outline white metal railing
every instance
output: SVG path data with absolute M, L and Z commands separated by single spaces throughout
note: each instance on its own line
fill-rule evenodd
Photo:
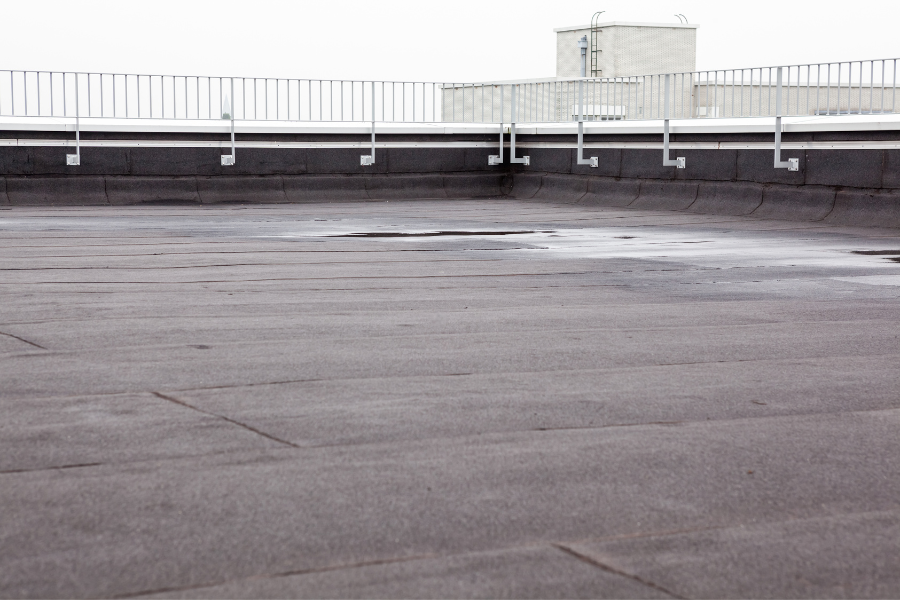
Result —
M 0 70 L 0 116 L 37 117 L 198 120 L 221 120 L 236 121 L 361 122 L 374 123 L 457 123 L 510 124 L 514 137 L 514 124 L 625 120 L 663 120 L 678 119 L 699 119 L 897 113 L 897 58 L 619 77 L 517 82 L 459 83 L 261 78 Z M 780 137 L 780 120 L 775 133 Z
M 0 70 L 0 116 L 217 120 L 221 119 L 342 122 L 505 123 L 515 119 L 521 124 L 574 121 L 582 87 L 585 120 L 647 120 L 664 118 L 664 74 L 510 83 L 462 83 L 325 80 Z M 897 59 L 870 60 L 773 67 L 671 73 L 670 119 L 776 116 L 777 70 L 783 71 L 781 116 L 897 113 Z

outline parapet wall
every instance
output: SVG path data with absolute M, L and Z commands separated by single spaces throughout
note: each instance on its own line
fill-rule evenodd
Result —
M 518 155 L 530 155 L 531 166 L 509 164 L 509 147 L 502 166 L 488 167 L 488 156 L 498 152 L 496 136 L 484 133 L 432 134 L 390 134 L 378 136 L 375 166 L 360 167 L 359 156 L 368 153 L 366 136 L 357 134 L 245 135 L 239 137 L 235 166 L 222 167 L 222 135 L 96 133 L 84 135 L 80 166 L 65 166 L 65 155 L 74 150 L 63 145 L 64 133 L 0 132 L 0 176 L 0 205 L 120 205 L 158 203 L 266 203 L 444 198 L 507 197 L 658 210 L 673 210 L 869 226 L 900 227 L 900 148 L 898 131 L 784 133 L 784 157 L 799 157 L 800 172 L 773 169 L 772 137 L 763 133 L 691 134 L 672 135 L 673 155 L 687 158 L 687 169 L 663 168 L 659 134 L 587 135 L 585 155 L 599 157 L 599 169 L 577 165 L 574 135 L 518 135 Z M 198 140 L 212 145 L 192 146 Z

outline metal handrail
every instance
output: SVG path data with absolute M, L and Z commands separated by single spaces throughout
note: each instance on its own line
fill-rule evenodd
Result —
M 509 123 L 515 111 L 517 123 L 556 123 L 577 121 L 580 107 L 583 120 L 662 120 L 666 111 L 664 92 L 666 77 L 672 86 L 668 106 L 670 119 L 776 117 L 777 71 L 783 72 L 781 116 L 897 113 L 897 58 L 854 61 L 711 70 L 601 78 L 594 77 L 516 82 L 455 83 L 410 81 L 335 80 L 259 77 L 228 77 L 13 70 L 0 70 L 0 116 L 149 119 L 329 122 L 442 123 Z M 517 106 L 511 106 L 514 86 Z
M 356 122 L 371 123 L 372 153 L 361 156 L 361 165 L 375 164 L 375 123 L 491 123 L 500 125 L 500 153 L 489 157 L 490 166 L 504 163 L 503 124 L 510 123 L 510 163 L 530 165 L 530 156 L 515 156 L 516 124 L 578 122 L 578 165 L 598 166 L 597 157 L 583 157 L 583 121 L 663 120 L 663 165 L 685 168 L 685 157 L 669 158 L 669 121 L 674 119 L 775 117 L 775 168 L 799 169 L 799 158 L 781 159 L 782 117 L 843 114 L 897 113 L 897 58 L 598 78 L 590 77 L 514 82 L 449 83 L 402 81 L 293 79 L 0 70 L 0 117 L 75 117 L 76 153 L 67 155 L 68 165 L 80 165 L 80 119 L 89 118 L 229 120 L 232 154 L 222 156 L 222 165 L 235 164 L 235 121 Z

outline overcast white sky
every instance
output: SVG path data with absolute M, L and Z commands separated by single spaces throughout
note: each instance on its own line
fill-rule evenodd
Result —
M 0 69 L 70 70 L 160 74 L 450 81 L 456 82 L 555 76 L 555 27 L 588 23 L 593 12 L 605 9 L 604 20 L 678 22 L 673 13 L 683 13 L 698 29 L 698 69 L 758 66 L 900 56 L 900 0 L 867 0 L 863 3 L 798 0 L 735 2 L 727 0 L 604 1 L 590 0 L 456 0 L 437 2 L 418 0 L 239 0 L 115 0 L 1 0 Z

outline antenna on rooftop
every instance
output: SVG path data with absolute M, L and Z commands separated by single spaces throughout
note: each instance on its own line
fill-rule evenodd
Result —
M 606 11 L 598 11 L 593 16 L 591 22 L 591 45 L 590 47 L 591 53 L 590 57 L 591 61 L 591 77 L 602 76 L 602 71 L 599 67 L 599 55 L 601 51 L 599 48 L 598 35 L 600 33 L 599 26 L 599 17 Z

